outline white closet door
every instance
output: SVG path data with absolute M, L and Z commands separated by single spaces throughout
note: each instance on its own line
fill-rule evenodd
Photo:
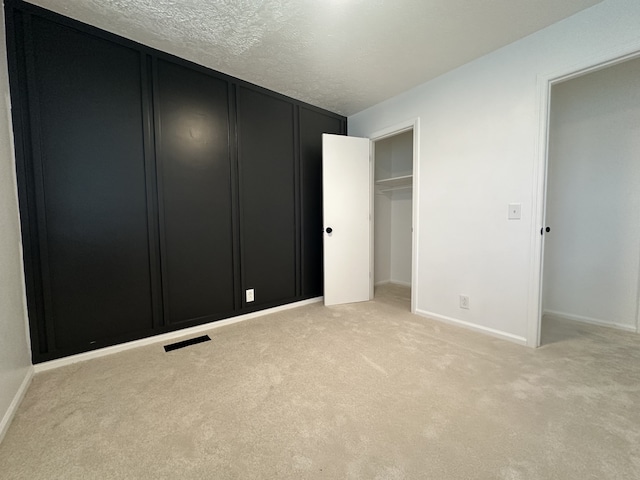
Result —
M 324 305 L 333 305 L 370 300 L 370 152 L 370 139 L 323 134 L 323 212 L 324 234 Z

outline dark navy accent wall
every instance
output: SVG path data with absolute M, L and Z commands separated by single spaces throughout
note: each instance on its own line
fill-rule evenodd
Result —
M 34 362 L 40 362 L 165 332 L 322 295 L 322 226 L 321 133 L 346 134 L 346 118 L 89 26 L 18 0 L 4 1 L 27 293 Z M 244 290 L 254 288 L 256 301 L 247 304 Z

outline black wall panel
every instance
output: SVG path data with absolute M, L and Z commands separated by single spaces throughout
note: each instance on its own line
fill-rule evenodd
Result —
M 156 137 L 161 217 L 165 318 L 168 324 L 233 312 L 233 268 L 231 182 L 229 110 L 229 87 L 227 81 L 163 60 L 158 60 L 155 93 Z
M 241 261 L 243 266 L 243 291 L 252 287 L 255 291 L 255 304 L 267 304 L 295 297 L 296 292 L 295 167 L 294 134 L 294 107 L 291 103 L 249 88 L 240 87 L 237 94 L 238 153 L 240 188 Z
M 18 0 L 5 0 L 9 69 L 28 306 L 34 363 L 320 295 L 322 291 L 322 224 L 321 133 L 346 133 L 345 118 L 191 63 Z M 246 303 L 244 293 L 247 288 L 255 289 L 255 302 Z
M 147 215 L 141 87 L 141 61 L 139 52 L 34 16 L 30 25 L 33 43 L 27 54 L 27 66 L 32 72 L 29 82 L 33 134 L 37 215 L 44 272 L 45 308 L 55 349 L 75 349 L 102 339 L 152 328 L 152 314 Z
M 343 130 L 344 121 L 338 117 L 329 115 L 312 109 L 301 107 L 299 115 L 300 149 L 301 179 L 301 219 L 302 241 L 301 261 L 302 281 L 302 296 L 307 297 L 321 296 L 323 291 L 323 276 L 322 267 L 323 263 L 322 187 L 322 133 L 341 134 L 347 133 Z

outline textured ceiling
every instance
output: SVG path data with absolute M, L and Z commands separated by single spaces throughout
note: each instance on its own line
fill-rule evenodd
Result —
M 599 0 L 28 0 L 33 3 L 112 32 L 284 94 L 345 115 L 353 114 L 602 1 Z

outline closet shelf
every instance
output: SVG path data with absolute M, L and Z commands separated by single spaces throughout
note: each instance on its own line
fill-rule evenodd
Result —
M 412 175 L 407 175 L 405 176 L 393 177 L 391 178 L 376 180 L 376 184 L 379 188 L 379 193 L 384 193 L 402 189 L 412 188 L 412 182 L 413 178 Z

